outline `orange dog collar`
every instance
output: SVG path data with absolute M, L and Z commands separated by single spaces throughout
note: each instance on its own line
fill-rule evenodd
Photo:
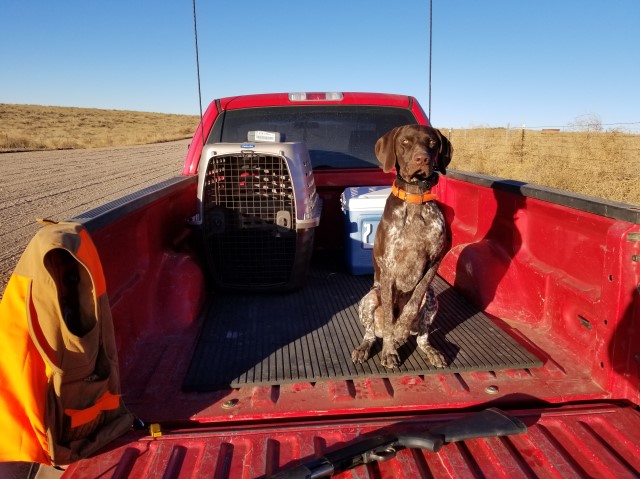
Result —
M 436 199 L 436 195 L 429 190 L 421 194 L 417 194 L 409 193 L 405 190 L 398 187 L 394 180 L 392 187 L 392 194 L 400 199 L 400 200 L 415 204 L 423 204 Z

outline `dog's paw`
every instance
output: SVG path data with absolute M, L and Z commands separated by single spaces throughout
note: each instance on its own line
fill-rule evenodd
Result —
M 420 345 L 420 349 L 425 356 L 427 361 L 432 365 L 439 368 L 443 368 L 447 366 L 447 362 L 445 357 L 436 349 L 430 345 L 424 346 Z
M 400 358 L 398 353 L 395 349 L 385 350 L 383 349 L 381 356 L 381 363 L 385 368 L 390 369 L 396 368 L 400 366 Z
M 357 364 L 362 363 L 368 360 L 373 343 L 368 341 L 363 341 L 360 346 L 359 346 L 352 351 L 351 357 L 353 362 Z

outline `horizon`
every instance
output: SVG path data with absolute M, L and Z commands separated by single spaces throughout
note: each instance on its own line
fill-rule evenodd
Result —
M 640 64 L 636 47 L 640 42 L 640 2 L 623 0 L 602 7 L 600 3 L 572 0 L 558 4 L 549 0 L 533 4 L 500 0 L 487 4 L 461 0 L 456 3 L 433 1 L 432 124 L 445 128 L 493 127 L 566 128 L 584 116 L 598 116 L 602 126 L 640 131 L 640 100 L 636 90 L 640 79 Z M 414 95 L 428 114 L 429 1 L 410 0 L 390 7 L 382 1 L 327 2 L 319 9 L 310 3 L 285 0 L 268 4 L 245 0 L 233 4 L 200 2 L 196 4 L 203 109 L 215 98 L 257 93 L 300 91 L 367 91 Z M 57 6 L 38 0 L 27 5 L 16 1 L 0 6 L 0 40 L 5 47 L 2 53 L 4 67 L 0 72 L 0 103 L 195 115 L 199 114 L 192 2 L 158 4 L 145 0 L 132 5 L 122 0 L 99 6 L 73 0 Z
M 545 125 L 541 126 L 513 125 L 508 124 L 503 126 L 497 125 L 472 124 L 465 126 L 459 127 L 437 126 L 442 130 L 482 129 L 529 130 L 539 130 L 569 132 L 584 132 L 586 131 L 607 133 L 612 132 L 618 132 L 630 134 L 640 134 L 640 127 L 637 132 L 630 128 L 625 128 L 625 125 L 632 125 L 638 127 L 640 122 L 630 123 L 603 124 L 597 116 L 595 118 L 589 115 L 585 115 L 584 118 L 578 117 L 575 122 L 565 125 Z M 127 113 L 134 113 L 160 115 L 192 116 L 199 120 L 200 116 L 199 113 L 192 114 L 174 113 L 168 113 L 164 112 L 111 108 L 81 107 L 75 106 L 51 105 L 26 104 L 18 103 L 4 103 L 0 102 L 0 106 L 5 105 L 20 107 L 53 108 L 68 109 L 92 110 Z M 208 104 L 203 107 L 203 114 L 205 109 Z

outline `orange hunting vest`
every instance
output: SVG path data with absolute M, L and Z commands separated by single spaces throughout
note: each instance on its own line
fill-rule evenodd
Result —
M 92 453 L 130 429 L 133 418 L 121 401 L 116 346 L 104 275 L 96 249 L 87 232 L 77 223 L 47 224 L 38 231 L 23 253 L 8 283 L 0 305 L 0 461 L 26 461 L 60 465 L 68 464 Z

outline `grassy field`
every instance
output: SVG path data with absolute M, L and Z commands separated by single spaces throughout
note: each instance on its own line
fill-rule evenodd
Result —
M 640 135 L 614 131 L 606 132 L 575 132 L 493 129 L 475 129 L 453 130 L 444 129 L 443 133 L 450 139 L 455 149 L 451 168 L 517 180 L 611 200 L 640 205 Z
M 442 132 L 453 142 L 454 152 L 451 168 L 517 180 L 626 203 L 640 205 L 640 135 L 617 132 L 561 132 L 495 128 L 446 129 Z M 190 138 L 198 122 L 198 116 L 177 115 L 111 110 L 0 104 L 0 152 L 12 151 L 90 148 L 147 144 L 186 138 Z
M 114 110 L 24 105 L 0 104 L 0 152 L 16 151 L 68 149 L 137 145 L 191 138 L 200 118 L 194 116 Z

